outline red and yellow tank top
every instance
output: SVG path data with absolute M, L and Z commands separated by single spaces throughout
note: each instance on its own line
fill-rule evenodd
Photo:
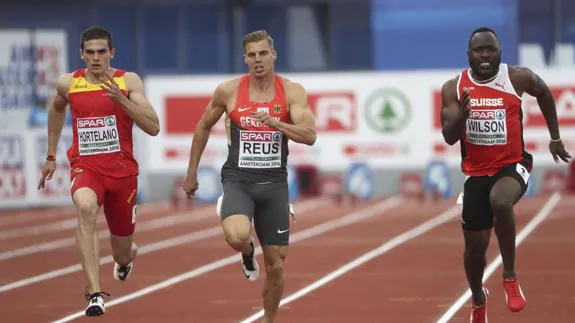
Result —
M 90 170 L 109 177 L 119 178 L 138 175 L 138 164 L 133 155 L 133 147 L 132 130 L 134 122 L 121 106 L 103 94 L 107 93 L 97 84 L 88 83 L 84 69 L 75 70 L 68 92 L 68 99 L 72 116 L 73 130 L 73 142 L 68 151 L 68 156 L 72 171 Z M 114 81 L 118 84 L 123 94 L 127 94 L 123 70 L 116 70 L 113 76 Z
M 516 93 L 508 73 L 508 68 L 506 64 L 501 64 L 498 74 L 495 79 L 487 83 L 478 83 L 472 79 L 469 69 L 463 71 L 459 77 L 457 89 L 458 98 L 460 98 L 464 90 L 468 90 L 470 101 L 470 115 L 466 122 L 465 129 L 461 139 L 462 171 L 468 176 L 480 176 L 493 175 L 502 168 L 510 164 L 521 161 L 528 155 L 524 150 L 522 122 L 522 99 Z
M 282 122 L 290 122 L 289 109 L 284 88 L 284 81 L 279 75 L 274 75 L 274 98 L 268 102 L 255 102 L 250 99 L 249 94 L 250 79 L 248 75 L 241 77 L 237 93 L 235 106 L 229 115 L 231 143 L 228 148 L 228 158 L 222 169 L 222 180 L 233 180 L 256 183 L 263 182 L 274 182 L 287 180 L 288 139 L 279 131 L 259 122 L 251 115 L 255 112 L 266 112 L 272 117 Z

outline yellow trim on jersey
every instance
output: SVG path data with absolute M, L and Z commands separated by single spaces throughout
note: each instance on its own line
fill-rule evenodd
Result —
M 86 77 L 80 76 L 82 77 L 77 77 L 73 78 L 69 88 L 69 93 L 89 92 L 94 91 L 100 91 L 104 89 L 98 84 L 94 84 L 87 82 Z M 125 79 L 123 75 L 122 77 L 114 77 L 113 79 L 118 85 L 121 91 L 126 89 Z

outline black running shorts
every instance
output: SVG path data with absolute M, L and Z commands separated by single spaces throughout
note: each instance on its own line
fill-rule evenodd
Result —
M 223 181 L 223 195 L 219 212 L 220 216 L 222 220 L 229 216 L 240 214 L 246 215 L 254 224 L 255 230 L 261 245 L 289 245 L 290 215 L 288 186 L 287 182 L 249 183 L 234 181 Z
M 502 177 L 509 176 L 516 179 L 521 184 L 521 197 L 525 194 L 528 184 L 529 172 L 525 163 L 518 162 L 508 165 L 495 174 L 490 176 L 470 176 L 465 180 L 463 196 L 462 226 L 464 230 L 469 231 L 483 230 L 492 228 L 494 224 L 494 215 L 490 203 L 490 192 L 495 183 Z

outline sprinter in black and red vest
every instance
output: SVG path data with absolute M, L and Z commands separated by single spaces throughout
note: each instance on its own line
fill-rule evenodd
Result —
M 491 28 L 482 27 L 473 31 L 468 46 L 468 58 L 470 67 L 443 85 L 441 118 L 444 140 L 451 145 L 460 140 L 462 160 L 462 171 L 467 177 L 464 185 L 463 198 L 462 225 L 465 241 L 464 264 L 469 285 L 472 292 L 473 309 L 471 315 L 471 323 L 487 322 L 486 300 L 489 291 L 481 285 L 486 262 L 486 252 L 493 227 L 495 230 L 503 260 L 503 284 L 509 309 L 514 312 L 520 312 L 525 306 L 525 297 L 519 284 L 515 270 L 515 238 L 516 232 L 514 206 L 525 193 L 533 163 L 531 154 L 525 151 L 522 124 L 522 95 L 526 93 L 536 98 L 547 123 L 550 135 L 549 150 L 557 163 L 560 159 L 566 162 L 571 156 L 565 149 L 561 140 L 553 96 L 543 80 L 527 68 L 510 66 L 501 63 L 501 53 L 499 39 Z

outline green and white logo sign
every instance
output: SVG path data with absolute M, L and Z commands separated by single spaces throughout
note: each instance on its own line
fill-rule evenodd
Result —
M 115 117 L 113 116 L 106 116 L 104 120 L 106 125 L 108 126 L 112 126 L 116 124 Z
M 388 133 L 391 132 L 397 132 L 403 129 L 408 123 L 411 117 L 411 108 L 407 99 L 403 93 L 395 89 L 381 89 L 371 94 L 367 99 L 364 108 L 364 116 L 369 127 L 378 132 Z

